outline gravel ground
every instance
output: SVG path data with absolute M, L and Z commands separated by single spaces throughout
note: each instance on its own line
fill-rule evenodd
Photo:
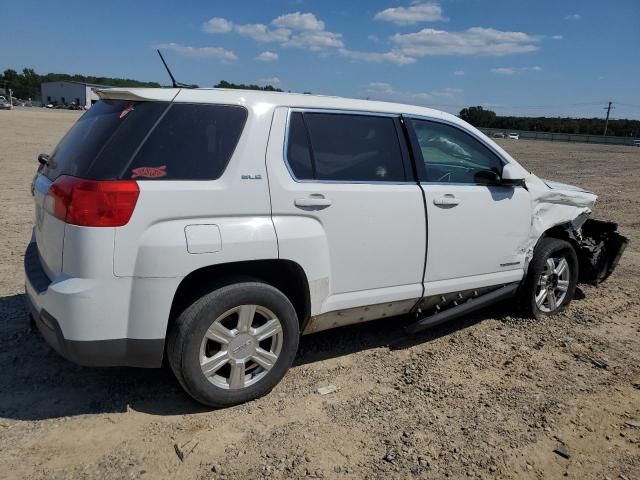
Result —
M 510 153 L 541 176 L 582 186 L 601 195 L 594 217 L 615 220 L 632 242 L 615 274 L 600 288 L 584 286 L 565 314 L 543 322 L 512 317 L 509 305 L 500 305 L 414 337 L 401 333 L 405 319 L 390 319 L 304 337 L 295 366 L 269 396 L 248 404 L 220 411 L 206 411 L 183 394 L 168 370 L 90 369 L 75 366 L 58 357 L 29 326 L 23 306 L 22 255 L 30 234 L 32 209 L 29 187 L 39 152 L 48 152 L 78 117 L 77 112 L 18 109 L 0 112 L 0 309 L 0 478 L 58 479 L 155 478 L 235 479 L 240 478 L 519 478 L 640 479 L 640 305 L 639 294 L 640 240 L 640 148 L 505 140 L 501 142 Z M 319 396 L 317 388 L 335 384 L 338 392 Z M 553 451 L 561 446 L 568 459 Z

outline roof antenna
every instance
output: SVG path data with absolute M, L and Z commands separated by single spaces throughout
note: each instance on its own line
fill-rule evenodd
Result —
M 199 88 L 199 86 L 195 84 L 186 84 L 176 81 L 164 58 L 159 49 L 157 49 L 157 52 L 160 57 L 163 64 L 167 72 L 171 79 L 173 88 L 188 88 L 192 89 Z

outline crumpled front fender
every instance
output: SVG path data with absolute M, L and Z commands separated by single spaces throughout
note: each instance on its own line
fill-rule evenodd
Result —
M 596 195 L 574 186 L 543 180 L 532 174 L 525 181 L 531 196 L 533 215 L 531 233 L 526 246 L 527 252 L 527 266 L 540 239 L 547 235 L 556 236 L 571 241 L 576 249 L 580 268 L 579 282 L 584 283 L 597 284 L 606 280 L 616 267 L 628 243 L 628 239 L 617 232 L 617 223 L 591 219 L 590 215 L 597 199 Z
M 615 269 L 628 243 L 628 239 L 617 232 L 618 225 L 612 222 L 588 219 L 578 232 L 570 232 L 578 246 L 577 251 L 580 269 L 579 281 L 583 283 L 598 284 L 606 280 Z

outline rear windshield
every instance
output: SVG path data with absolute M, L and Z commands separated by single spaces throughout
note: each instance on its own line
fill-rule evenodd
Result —
M 99 180 L 118 179 L 148 179 L 212 180 L 220 177 L 233 153 L 243 129 L 247 116 L 246 108 L 236 106 L 191 104 L 171 104 L 164 102 L 134 102 L 118 100 L 101 100 L 82 116 L 56 147 L 51 157 L 50 166 L 44 169 L 43 173 L 52 180 L 63 174 Z

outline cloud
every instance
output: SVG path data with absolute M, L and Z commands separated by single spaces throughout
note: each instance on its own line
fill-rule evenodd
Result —
M 582 18 L 581 14 L 577 13 L 573 13 L 575 14 L 570 14 L 564 17 L 565 20 L 572 21 L 578 21 Z
M 498 74 L 507 75 L 513 75 L 517 71 L 515 68 L 511 67 L 499 67 L 497 68 L 493 68 L 492 67 L 491 72 Z
M 368 91 L 375 92 L 395 93 L 394 92 L 394 90 L 391 84 L 384 82 L 370 82 L 367 86 Z
M 325 27 L 324 22 L 316 18 L 314 14 L 310 13 L 304 13 L 296 12 L 293 13 L 282 15 L 274 19 L 271 23 L 275 27 L 291 29 L 291 30 L 310 31 L 323 31 Z
M 313 13 L 307 13 L 296 12 L 279 16 L 272 20 L 269 25 L 260 23 L 252 24 L 236 24 L 226 19 L 215 17 L 211 19 L 203 25 L 203 30 L 209 33 L 225 33 L 233 31 L 242 36 L 248 37 L 260 43 L 276 43 L 284 47 L 289 47 L 319 51 L 344 47 L 341 34 L 325 30 L 325 23 L 317 18 Z
M 529 71 L 543 71 L 542 67 L 538 66 L 534 66 L 530 67 L 504 67 L 492 68 L 490 72 L 503 75 L 512 75 L 518 73 Z
M 461 76 L 465 75 L 465 72 L 462 70 L 457 70 L 453 72 L 453 75 L 456 76 Z
M 453 32 L 428 28 L 412 33 L 397 33 L 389 38 L 393 47 L 387 51 L 375 52 L 352 50 L 346 47 L 341 33 L 328 31 L 324 22 L 311 13 L 294 12 L 278 16 L 268 24 L 235 24 L 229 20 L 218 17 L 212 18 L 203 24 L 203 31 L 210 33 L 227 33 L 232 31 L 260 43 L 274 43 L 280 46 L 320 52 L 325 55 L 335 52 L 352 61 L 372 63 L 389 63 L 397 65 L 406 65 L 415 63 L 418 57 L 437 55 L 477 55 L 498 56 L 536 51 L 540 37 L 520 32 L 502 31 L 490 28 L 475 27 L 459 32 Z M 408 7 L 389 8 L 376 14 L 376 19 L 390 21 L 401 24 L 409 24 L 421 21 L 430 21 L 443 20 L 441 7 L 436 3 L 416 3 Z M 273 56 L 260 54 L 256 60 L 265 61 L 274 60 Z M 369 40 L 376 42 L 380 39 L 375 35 L 368 35 Z
M 371 34 L 373 35 L 368 35 L 367 38 L 370 41 L 376 43 L 380 41 L 379 36 Z
M 375 20 L 388 21 L 400 25 L 409 25 L 421 22 L 430 22 L 443 21 L 448 20 L 442 14 L 442 9 L 438 3 L 417 3 L 409 7 L 398 7 L 388 8 L 377 13 L 374 17 Z
M 561 35 L 555 35 L 551 36 L 551 39 L 556 40 L 562 40 L 563 38 L 563 36 Z
M 287 41 L 281 44 L 285 47 L 304 48 L 316 51 L 332 48 L 341 48 L 345 46 L 341 39 L 342 35 L 340 34 L 327 31 L 304 31 L 294 35 Z
M 391 37 L 391 41 L 396 45 L 394 49 L 409 57 L 417 57 L 437 55 L 476 55 L 499 56 L 531 52 L 539 49 L 534 43 L 539 41 L 539 37 L 520 32 L 512 32 L 480 27 L 473 27 L 464 31 L 454 32 L 426 28 L 414 33 L 402 34 L 396 34 Z
M 256 57 L 256 60 L 263 62 L 269 62 L 278 60 L 279 56 L 277 53 L 269 51 L 265 51 L 261 53 Z
M 370 63 L 387 63 L 385 62 L 393 63 L 397 65 L 406 65 L 416 62 L 415 58 L 408 57 L 400 52 L 393 51 L 385 52 L 368 52 L 356 51 L 345 49 L 340 49 L 339 52 L 344 56 L 353 61 L 360 61 Z
M 280 84 L 281 82 L 280 78 L 275 76 L 273 77 L 263 78 L 259 80 L 260 82 L 265 84 L 270 85 Z
M 209 20 L 202 25 L 202 31 L 209 33 L 226 33 L 232 30 L 233 24 L 229 21 L 223 18 L 215 17 Z
M 421 102 L 433 100 L 435 98 L 454 98 L 463 93 L 463 89 L 453 88 L 447 88 L 426 92 L 414 92 L 398 90 L 394 88 L 391 84 L 384 82 L 371 82 L 365 86 L 366 93 L 370 96 L 385 100 L 411 102 Z
M 291 30 L 285 29 L 278 29 L 270 30 L 265 24 L 247 24 L 243 25 L 234 25 L 234 30 L 239 34 L 250 38 L 258 42 L 263 43 L 279 42 L 280 43 L 288 41 L 291 36 Z
M 155 48 L 172 51 L 182 56 L 204 58 L 215 58 L 224 61 L 234 61 L 238 59 L 237 55 L 233 52 L 220 47 L 200 47 L 186 46 L 175 43 L 167 43 L 156 45 Z

